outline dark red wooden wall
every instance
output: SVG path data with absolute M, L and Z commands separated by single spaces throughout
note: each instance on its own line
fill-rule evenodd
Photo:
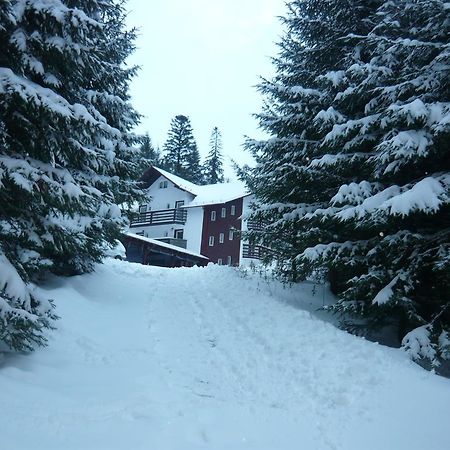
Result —
M 216 204 L 204 207 L 203 226 L 201 248 L 201 254 L 208 257 L 212 262 L 217 263 L 221 257 L 223 264 L 227 264 L 228 255 L 232 257 L 232 265 L 239 265 L 239 260 L 240 240 L 236 233 L 233 240 L 229 240 L 229 231 L 233 228 L 237 231 L 241 231 L 241 219 L 243 204 L 243 197 L 229 202 L 221 204 Z M 216 220 L 211 222 L 211 212 L 216 210 Z M 226 218 L 221 218 L 221 211 L 224 206 L 226 209 Z M 214 245 L 210 247 L 209 242 L 209 236 L 214 236 Z M 220 233 L 224 233 L 224 242 L 220 244 L 219 239 Z M 235 205 L 235 215 L 231 216 L 231 206 Z

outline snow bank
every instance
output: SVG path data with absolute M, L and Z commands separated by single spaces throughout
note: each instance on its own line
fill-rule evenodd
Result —
M 378 450 L 441 450 L 450 448 L 450 437 L 447 431 L 450 412 L 450 381 L 427 372 L 410 362 L 405 352 L 380 346 L 342 332 L 318 318 L 314 309 L 330 300 L 330 294 L 320 286 L 313 295 L 313 284 L 305 283 L 291 289 L 224 267 L 169 269 L 137 265 L 110 259 L 97 267 L 95 273 L 66 279 L 54 278 L 41 292 L 55 299 L 59 316 L 58 330 L 50 336 L 50 346 L 29 356 L 7 356 L 0 367 L 2 418 L 2 448 L 10 450 L 115 450 L 131 449 L 184 450 L 212 449 L 295 450 L 301 449 Z

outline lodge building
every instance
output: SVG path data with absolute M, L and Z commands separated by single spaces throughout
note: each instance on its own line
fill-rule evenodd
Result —
M 203 265 L 209 262 L 226 265 L 246 265 L 259 260 L 259 248 L 248 244 L 241 239 L 241 232 L 252 228 L 252 223 L 246 220 L 253 197 L 248 191 L 245 185 L 239 181 L 202 186 L 197 185 L 152 165 L 143 175 L 142 180 L 148 195 L 149 202 L 140 205 L 138 217 L 131 223 L 129 232 L 125 234 L 124 242 L 127 250 L 127 258 L 132 261 L 162 266 Z

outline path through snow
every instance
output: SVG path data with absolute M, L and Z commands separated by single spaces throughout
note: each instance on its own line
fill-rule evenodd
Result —
M 450 448 L 450 437 L 447 429 L 450 418 L 450 381 L 426 372 L 409 361 L 401 351 L 387 348 L 356 338 L 338 330 L 310 313 L 311 285 L 305 284 L 288 289 L 253 278 L 244 279 L 233 269 L 215 266 L 189 269 L 164 269 L 112 261 L 98 267 L 96 273 L 68 279 L 55 279 L 46 291 L 54 298 L 61 319 L 48 347 L 29 356 L 5 357 L 0 370 L 2 421 L 0 426 L 2 449 L 88 450 L 115 449 L 212 449 L 411 450 L 446 450 Z

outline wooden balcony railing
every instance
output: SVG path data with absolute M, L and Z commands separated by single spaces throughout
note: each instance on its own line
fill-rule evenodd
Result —
M 261 259 L 265 250 L 263 247 L 256 245 L 252 245 L 245 243 L 243 245 L 243 250 L 242 257 L 245 258 Z
M 130 223 L 130 228 L 144 226 L 154 225 L 175 224 L 185 224 L 187 217 L 188 209 L 180 208 L 175 209 L 161 210 L 153 211 L 149 211 L 145 213 L 140 213 L 138 217 Z
M 250 231 L 262 231 L 264 228 L 264 226 L 262 222 L 261 221 L 253 220 L 248 220 L 247 223 L 247 229 Z

